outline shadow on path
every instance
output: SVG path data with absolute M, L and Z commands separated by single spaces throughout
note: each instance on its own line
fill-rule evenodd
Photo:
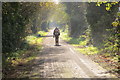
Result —
M 39 37 L 53 37 L 53 35 L 48 35 L 46 36 L 36 36 Z

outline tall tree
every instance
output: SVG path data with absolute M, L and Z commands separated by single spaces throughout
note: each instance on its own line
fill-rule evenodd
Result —
M 84 31 L 87 27 L 86 16 L 85 18 L 86 10 L 86 3 L 76 2 L 71 3 L 67 2 L 69 3 L 65 3 L 67 7 L 66 13 L 67 12 L 70 18 L 69 27 L 70 32 L 70 36 L 77 37 L 84 32 Z

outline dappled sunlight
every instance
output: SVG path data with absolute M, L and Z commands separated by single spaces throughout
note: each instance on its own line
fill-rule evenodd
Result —
M 61 38 L 64 40 L 69 41 L 71 39 L 73 39 L 67 35 L 69 34 L 65 32 L 61 32 Z
M 2 4 L 2 23 L 4 27 L 2 29 L 2 40 L 3 46 L 2 50 L 3 56 L 2 54 L 3 64 L 3 78 L 9 77 L 16 78 L 16 77 L 21 78 L 97 78 L 101 77 L 106 78 L 110 78 L 114 77 L 110 74 L 116 75 L 114 76 L 119 77 L 120 69 L 119 63 L 120 61 L 120 16 L 119 3 L 117 2 L 79 2 L 61 2 L 61 0 L 49 0 L 53 2 L 24 2 L 26 3 L 20 2 L 15 2 L 17 3 L 11 2 L 12 3 L 6 2 Z
M 82 39 L 86 37 L 85 35 L 81 35 L 79 38 L 75 38 L 69 37 L 67 33 L 63 32 L 62 33 L 61 35 L 63 36 L 61 38 L 66 41 L 70 44 L 71 44 L 76 47 L 77 47 L 76 50 L 77 50 L 81 53 L 88 55 L 91 55 L 99 53 L 98 52 L 98 51 L 97 47 L 92 46 L 94 45 L 89 45 L 87 46 L 88 39 Z
M 34 45 L 40 45 L 43 39 L 44 38 L 40 36 L 46 36 L 48 34 L 46 33 L 48 32 L 40 31 L 36 34 L 38 35 L 35 35 L 27 36 L 26 39 L 27 40 L 29 44 Z
M 36 59 L 40 59 L 40 57 L 36 57 L 35 59 L 38 60 Z
M 59 0 L 54 0 L 55 4 L 59 4 Z
M 91 46 L 87 47 L 79 48 L 79 47 L 75 49 L 77 50 L 81 53 L 88 55 L 93 55 L 98 53 L 98 49 L 95 47 L 92 46 L 90 47 Z

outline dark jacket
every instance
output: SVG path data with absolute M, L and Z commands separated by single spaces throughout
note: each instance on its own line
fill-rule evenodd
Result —
M 59 37 L 60 33 L 59 29 L 57 28 L 56 27 L 53 33 L 53 34 L 55 37 Z

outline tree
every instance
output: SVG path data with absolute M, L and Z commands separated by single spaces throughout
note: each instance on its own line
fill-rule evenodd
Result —
M 67 8 L 66 11 L 67 15 L 68 14 L 70 18 L 69 24 L 68 22 L 70 33 L 69 35 L 73 37 L 79 37 L 79 35 L 80 35 L 86 30 L 87 26 L 86 17 L 85 18 L 86 10 L 85 12 L 86 8 L 86 3 L 80 3 L 76 2 L 78 3 L 75 2 L 71 3 L 65 3 Z
M 86 13 L 87 20 L 90 25 L 92 37 L 93 38 L 94 46 L 99 46 L 99 47 L 104 45 L 100 45 L 103 44 L 103 43 L 106 37 L 103 36 L 107 36 L 111 33 L 109 32 L 107 32 L 106 29 L 111 29 L 112 27 L 111 23 L 114 21 L 115 17 L 114 16 L 117 11 L 115 5 L 112 7 L 111 6 L 111 11 L 107 11 L 106 8 L 107 7 L 103 4 L 100 5 L 102 6 L 96 6 L 97 3 L 90 2 L 92 3 L 88 3 L 87 8 L 87 15 Z M 111 34 L 113 34 L 112 32 Z

